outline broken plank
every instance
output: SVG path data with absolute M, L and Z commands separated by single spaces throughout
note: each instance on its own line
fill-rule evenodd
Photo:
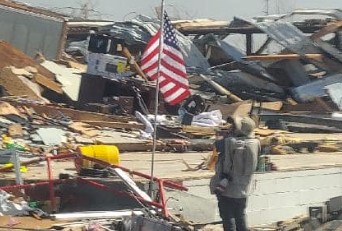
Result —
M 54 74 L 42 66 L 38 64 L 35 60 L 28 56 L 20 50 L 16 48 L 10 44 L 4 41 L 0 41 L 0 51 L 1 55 L 0 60 L 0 69 L 5 67 L 8 66 L 14 66 L 17 68 L 24 68 L 28 66 L 34 67 L 39 71 L 37 72 L 41 74 L 52 80 L 56 79 L 55 78 Z M 5 3 L 5 1 L 1 1 L 1 5 Z
M 310 38 L 314 41 L 316 41 L 323 37 L 324 36 L 329 34 L 332 33 L 336 32 L 338 29 L 342 27 L 342 21 L 336 21 L 331 23 L 330 23 L 326 26 L 321 29 L 313 34 L 312 34 Z
M 88 137 L 93 137 L 98 135 L 98 131 L 94 128 L 90 127 L 90 125 L 82 122 L 75 122 L 71 124 L 68 127 L 74 131 L 75 131 L 82 134 L 87 136 Z
M 236 116 L 248 116 L 251 110 L 252 106 L 252 101 L 248 100 L 247 101 L 243 101 L 241 102 L 230 104 L 226 104 L 218 102 L 208 102 L 208 105 L 210 105 L 210 110 L 220 110 L 223 116 L 223 119 L 225 119 L 229 116 L 235 117 Z
M 72 61 L 68 60 L 70 61 L 67 61 L 67 65 L 68 67 L 80 70 L 86 72 L 87 66 L 87 65 Z
M 12 115 L 16 115 L 22 117 L 19 112 L 20 111 L 15 108 L 15 107 L 10 104 L 9 103 L 0 101 L 0 114 L 1 116 Z
M 310 116 L 307 114 L 300 115 L 282 114 L 261 114 L 260 117 L 261 121 L 268 122 L 266 121 L 273 120 L 271 121 L 281 120 L 287 122 L 291 122 L 309 124 L 321 125 L 342 129 L 342 125 L 340 120 L 335 118 L 324 118 L 312 116 Z
M 6 67 L 1 70 L 0 77 L 0 85 L 4 88 L 7 93 L 13 96 L 19 96 L 26 95 L 28 98 L 37 100 L 41 100 L 41 97 L 40 97 L 29 87 L 15 74 L 13 72 L 11 67 Z
M 139 152 L 146 151 L 152 151 L 153 147 L 152 143 L 116 143 L 113 145 L 117 146 L 121 153 L 122 152 L 136 152 L 141 151 Z M 156 150 L 159 151 L 163 150 L 164 148 L 164 144 L 157 144 Z
M 61 115 L 61 113 L 66 116 L 70 117 L 72 120 L 77 121 L 96 121 L 117 122 L 124 122 L 135 121 L 135 118 L 132 117 L 118 116 L 111 115 L 92 112 L 82 111 L 69 108 L 62 107 L 55 105 L 40 105 L 32 103 L 25 102 L 25 103 L 20 102 L 11 100 L 12 99 L 3 99 L 3 101 L 11 102 L 10 103 L 11 105 L 16 106 L 24 106 L 33 108 L 36 113 L 48 115 L 49 117 L 54 118 L 55 115 Z
M 183 132 L 195 134 L 199 135 L 208 136 L 215 135 L 216 131 L 215 132 L 215 128 L 211 127 L 194 126 L 188 126 L 184 125 L 183 128 Z
M 282 106 L 283 106 L 283 102 L 279 101 L 275 101 L 277 102 L 262 102 L 261 105 L 261 109 L 271 110 L 273 111 L 277 111 L 281 110 Z
M 142 124 L 138 123 L 132 123 L 126 122 L 128 123 L 122 122 L 117 122 L 99 121 L 86 120 L 78 121 L 77 120 L 74 122 L 82 122 L 86 123 L 90 125 L 102 127 L 106 127 L 120 129 L 143 129 L 146 127 Z
M 40 74 L 36 74 L 34 77 L 34 80 L 39 84 L 57 93 L 62 94 L 63 94 L 62 86 L 54 81 Z
M 281 112 L 287 113 L 288 112 L 293 112 L 291 113 L 300 112 L 310 112 L 326 113 L 327 111 L 327 109 L 319 104 L 315 102 L 312 102 L 308 103 L 304 103 L 293 105 L 288 104 L 284 104 L 281 110 Z M 328 105 L 327 102 L 324 102 L 324 103 Z M 331 107 L 330 104 L 329 107 Z
M 274 55 L 257 55 L 247 56 L 242 59 L 244 59 L 250 61 L 272 61 L 289 60 L 297 60 L 302 58 L 313 59 L 320 61 L 322 61 L 322 54 L 306 54 L 302 55 L 294 54 L 276 54 Z

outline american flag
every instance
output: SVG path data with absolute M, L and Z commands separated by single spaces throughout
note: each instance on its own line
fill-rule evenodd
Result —
M 155 80 L 158 76 L 158 65 L 159 51 L 162 49 L 161 62 L 159 80 L 160 91 L 163 96 L 165 101 L 171 105 L 174 105 L 179 103 L 190 95 L 188 79 L 182 54 L 178 46 L 178 42 L 175 31 L 171 24 L 170 20 L 165 11 L 164 13 L 163 34 L 163 41 L 162 48 L 159 45 L 159 39 L 161 35 L 160 30 L 153 36 L 147 45 L 146 49 L 143 54 L 141 61 L 141 67 L 143 71 L 151 80 Z

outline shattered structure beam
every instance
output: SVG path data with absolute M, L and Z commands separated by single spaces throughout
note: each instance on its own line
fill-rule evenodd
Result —
M 188 27 L 190 28 L 183 27 L 185 28 L 180 28 L 179 31 L 185 35 L 203 35 L 212 33 L 216 35 L 238 34 L 263 34 L 264 32 L 256 27 L 254 26 L 236 27 L 232 27 L 226 26 L 228 27 L 213 28 L 209 27 L 205 28 Z M 314 33 L 319 30 L 325 26 L 327 26 L 325 24 L 319 25 L 313 25 L 309 26 L 307 25 L 299 24 L 294 23 L 295 26 L 304 33 Z
M 252 61 L 271 61 L 288 60 L 297 60 L 303 58 L 303 57 L 307 59 L 316 59 L 314 60 L 322 61 L 323 54 L 306 54 L 302 56 L 298 54 L 276 54 L 274 55 L 253 55 L 244 57 L 245 60 Z
M 279 115 L 273 114 L 266 115 L 261 113 L 260 118 L 263 121 L 277 120 L 289 122 L 294 122 L 308 124 L 323 125 L 337 128 L 342 129 L 342 125 L 341 120 L 337 119 L 330 118 L 324 117 L 315 117 L 304 115 L 299 115 L 277 114 Z
M 252 54 L 253 50 L 253 34 L 249 33 L 247 34 L 246 35 L 246 54 L 248 55 Z
M 335 33 L 338 29 L 342 27 L 342 19 L 341 21 L 337 21 L 329 24 L 325 27 L 324 27 L 317 32 L 311 35 L 311 39 L 314 41 L 316 41 L 324 36 L 329 34 L 331 33 Z

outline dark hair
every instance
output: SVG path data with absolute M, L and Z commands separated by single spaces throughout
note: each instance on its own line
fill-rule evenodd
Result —
M 235 121 L 233 117 L 229 116 L 228 116 L 226 120 L 227 122 L 227 123 L 231 124 L 232 128 L 234 128 L 234 130 L 236 126 L 235 125 Z
M 233 118 L 234 117 L 228 116 L 226 120 L 228 122 L 226 123 L 234 124 L 235 122 Z

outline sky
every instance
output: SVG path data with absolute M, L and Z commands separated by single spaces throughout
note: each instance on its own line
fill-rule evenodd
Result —
M 210 18 L 220 20 L 230 20 L 235 16 L 249 19 L 256 16 L 264 15 L 266 7 L 266 0 L 165 0 L 166 9 L 169 15 L 183 19 L 206 18 Z M 132 18 L 137 14 L 142 14 L 150 16 L 155 16 L 154 10 L 156 6 L 160 5 L 161 0 L 53 0 L 18 0 L 33 6 L 38 6 L 53 9 L 62 10 L 65 12 L 72 12 L 72 8 L 79 8 L 84 3 L 89 2 L 94 11 L 89 15 L 118 21 L 126 20 Z M 342 0 L 269 0 L 269 14 L 286 13 L 295 9 L 342 9 Z M 74 10 L 73 14 L 79 14 L 79 10 Z

